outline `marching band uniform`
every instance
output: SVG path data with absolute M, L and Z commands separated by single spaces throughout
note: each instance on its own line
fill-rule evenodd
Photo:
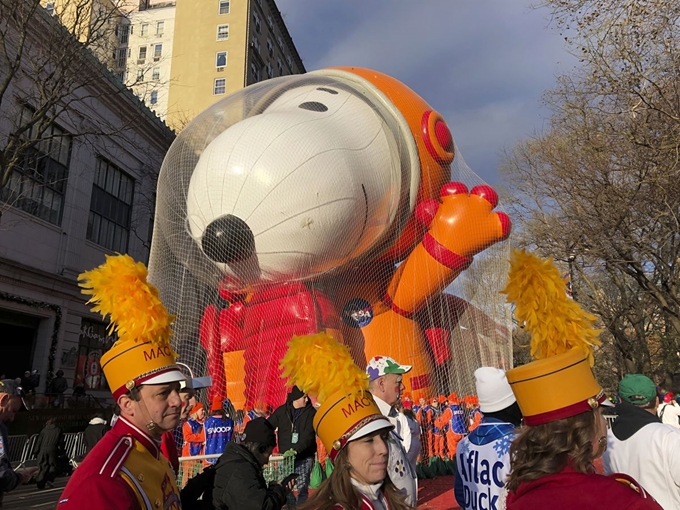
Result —
M 141 263 L 137 264 L 127 254 L 107 258 L 106 264 L 81 276 L 83 286 L 98 306 L 95 310 L 110 318 L 120 337 L 110 350 L 101 357 L 102 368 L 117 401 L 124 394 L 139 386 L 149 384 L 165 384 L 185 379 L 175 362 L 175 356 L 169 344 L 171 318 L 157 297 L 157 290 L 146 283 L 146 269 Z M 179 492 L 172 467 L 160 450 L 161 441 L 133 424 L 121 415 L 113 427 L 89 453 L 71 477 L 58 501 L 57 510 L 77 510 L 93 508 L 100 510 L 181 510 L 181 505 Z M 157 425 L 150 421 L 147 427 L 151 430 L 157 430 Z

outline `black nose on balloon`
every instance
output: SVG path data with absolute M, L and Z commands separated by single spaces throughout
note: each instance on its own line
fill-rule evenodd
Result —
M 223 263 L 231 263 L 240 261 L 249 257 L 255 251 L 255 245 L 253 233 L 249 226 L 241 219 L 232 215 L 225 215 L 214 220 L 207 227 L 202 238 L 202 247 L 205 254 L 211 259 L 216 262 Z

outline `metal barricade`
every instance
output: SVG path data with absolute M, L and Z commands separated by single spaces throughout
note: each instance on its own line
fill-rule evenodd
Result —
M 82 439 L 83 433 L 79 432 L 77 433 L 68 433 L 64 434 L 64 450 L 66 455 L 70 461 L 74 461 L 77 457 L 78 453 L 82 448 Z
M 22 452 L 20 464 L 16 467 L 18 468 L 22 467 L 27 464 L 27 462 L 37 461 L 37 451 L 36 447 L 38 436 L 38 434 L 34 434 L 25 442 Z
M 6 454 L 12 465 L 21 463 L 23 450 L 28 440 L 28 435 L 18 435 L 14 436 L 8 436 L 8 444 L 6 448 Z

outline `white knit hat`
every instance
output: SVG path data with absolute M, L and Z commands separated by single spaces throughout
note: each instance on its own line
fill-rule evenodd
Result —
M 479 400 L 479 405 L 481 413 L 493 413 L 504 409 L 516 402 L 516 399 L 506 377 L 505 373 L 502 369 L 491 367 L 480 367 L 474 373 L 476 384 L 477 395 Z

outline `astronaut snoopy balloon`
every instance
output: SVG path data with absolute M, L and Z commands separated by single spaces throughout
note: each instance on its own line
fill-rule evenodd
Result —
M 395 79 L 368 69 L 344 68 L 313 72 L 272 90 L 263 107 L 216 136 L 203 151 L 190 179 L 185 203 L 188 234 L 223 276 L 221 291 L 228 306 L 210 305 L 205 309 L 200 333 L 217 393 L 224 393 L 236 403 L 280 403 L 286 395 L 277 365 L 291 336 L 325 331 L 351 347 L 355 356 L 387 355 L 413 367 L 403 382 L 415 394 L 429 392 L 431 365 L 442 357 L 435 325 L 418 322 L 414 315 L 448 286 L 478 252 L 509 235 L 510 222 L 506 214 L 493 212 L 498 195 L 489 186 L 476 186 L 469 192 L 463 183 L 449 181 L 454 145 L 446 123 L 424 100 Z

